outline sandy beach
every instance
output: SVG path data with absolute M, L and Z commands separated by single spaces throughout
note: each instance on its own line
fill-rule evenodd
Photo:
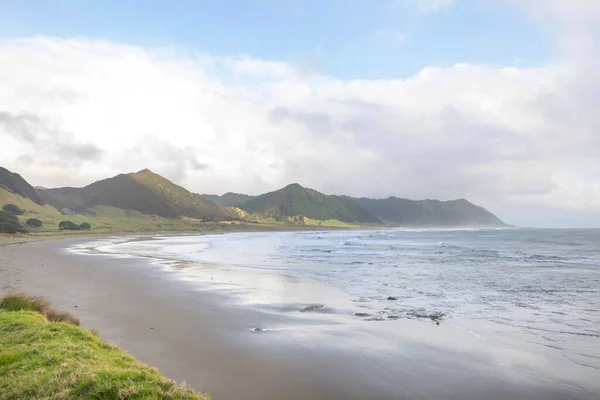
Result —
M 295 310 L 274 313 L 265 309 L 241 304 L 225 291 L 212 290 L 209 284 L 201 286 L 179 279 L 177 269 L 167 270 L 145 259 L 76 254 L 64 249 L 91 239 L 69 238 L 64 239 L 5 245 L 0 247 L 0 292 L 19 291 L 48 298 L 57 308 L 71 312 L 81 319 L 83 327 L 97 330 L 102 338 L 118 345 L 142 361 L 158 368 L 169 377 L 212 394 L 214 399 L 383 399 L 597 399 L 600 392 L 597 373 L 594 369 L 572 372 L 542 357 L 524 358 L 522 353 L 476 339 L 449 326 L 423 323 L 419 321 L 394 321 L 394 336 L 374 335 L 380 327 L 375 323 L 340 337 L 341 333 L 335 329 L 336 321 L 325 316 L 307 319 Z M 305 286 L 287 282 L 288 287 L 301 289 Z M 314 292 L 316 301 L 322 298 Z M 265 328 L 258 332 L 253 328 Z

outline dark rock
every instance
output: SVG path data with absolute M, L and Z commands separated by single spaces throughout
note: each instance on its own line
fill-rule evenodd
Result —
M 300 312 L 306 312 L 317 311 L 322 309 L 326 306 L 322 305 L 311 305 L 313 306 L 308 306 L 300 310 Z
M 390 296 L 386 299 L 392 301 L 398 300 L 398 298 L 394 296 Z
M 264 329 L 259 327 L 258 327 L 253 330 L 256 332 L 260 332 L 264 331 Z
M 371 315 L 368 313 L 359 313 L 361 312 L 353 314 L 358 317 L 368 317 Z
M 434 321 L 438 321 L 442 319 L 446 316 L 446 314 L 441 312 L 435 312 L 431 314 L 428 317 Z
M 395 315 L 391 315 L 387 317 L 389 319 L 396 320 L 400 318 L 400 317 Z

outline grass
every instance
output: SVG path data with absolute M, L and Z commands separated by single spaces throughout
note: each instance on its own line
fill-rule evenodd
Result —
M 57 315 L 66 314 L 55 311 L 43 299 L 19 295 L 9 295 L 0 300 L 0 399 L 100 399 L 104 400 L 131 399 L 173 399 L 208 400 L 205 396 L 165 378 L 158 371 L 139 362 L 118 348 L 99 339 L 97 335 L 77 326 L 75 317 L 64 323 Z
M 49 205 L 41 206 L 28 199 L 0 188 L 0 207 L 4 204 L 14 204 L 26 212 L 18 217 L 22 225 L 28 218 L 39 218 L 43 223 L 43 227 L 28 229 L 28 234 L 0 234 L 0 243 L 22 241 L 29 238 L 44 237 L 85 235 L 123 233 L 133 232 L 137 233 L 152 232 L 221 232 L 251 230 L 309 229 L 313 227 L 334 228 L 357 228 L 359 224 L 349 224 L 334 220 L 321 221 L 303 217 L 305 222 L 291 221 L 278 221 L 272 218 L 265 218 L 258 215 L 250 216 L 242 210 L 235 210 L 241 218 L 255 217 L 257 223 L 247 223 L 236 225 L 203 222 L 197 219 L 187 217 L 179 218 L 166 218 L 154 215 L 150 215 L 131 210 L 125 210 L 108 206 L 95 206 L 90 208 L 86 214 L 63 215 L 57 210 Z M 58 229 L 59 221 L 69 220 L 77 224 L 87 222 L 91 224 L 91 231 L 62 231 Z
M 59 311 L 50 306 L 46 300 L 40 297 L 34 297 L 21 294 L 11 294 L 3 297 L 0 301 L 0 309 L 7 311 L 32 311 L 44 315 L 48 321 L 55 322 L 63 322 L 78 326 L 80 325 L 80 320 L 70 313 Z

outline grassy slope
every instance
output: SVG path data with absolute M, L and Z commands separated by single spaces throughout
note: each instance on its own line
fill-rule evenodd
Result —
M 291 184 L 279 190 L 261 195 L 244 204 L 241 208 L 251 213 L 261 214 L 266 218 L 272 218 L 280 220 L 284 217 L 304 216 L 314 220 L 324 221 L 329 220 L 336 220 L 347 223 L 375 223 L 380 222 L 376 217 L 355 203 L 349 198 L 341 196 L 328 196 L 314 190 L 303 187 L 297 184 Z
M 43 221 L 44 226 L 39 229 L 32 230 L 33 233 L 38 232 L 43 233 L 58 232 L 58 222 L 65 220 L 70 220 L 78 224 L 85 222 L 91 223 L 93 232 L 113 232 L 134 231 L 138 232 L 149 231 L 206 230 L 211 227 L 193 218 L 174 219 L 165 218 L 154 215 L 149 215 L 130 210 L 124 210 L 107 206 L 95 206 L 88 210 L 89 215 L 63 215 L 50 205 L 41 206 L 28 199 L 0 188 L 0 206 L 13 203 L 25 211 L 24 215 L 19 216 L 19 220 L 23 225 L 28 218 L 37 218 Z
M 204 198 L 227 207 L 240 207 L 251 200 L 257 196 L 252 196 L 238 193 L 228 192 L 221 196 L 216 195 L 206 194 L 200 195 Z
M 385 199 L 369 199 L 365 198 L 355 199 L 357 203 L 387 223 L 411 226 L 504 226 L 503 222 L 490 212 L 463 199 L 447 201 L 431 200 L 421 200 L 417 201 L 393 197 Z
M 51 399 L 208 399 L 190 390 L 179 387 L 173 382 L 162 377 L 158 371 L 139 362 L 116 347 L 102 341 L 91 333 L 79 327 L 61 322 L 48 322 L 45 316 L 31 311 L 0 311 L 0 399 L 44 398 Z
M 182 216 L 197 218 L 224 219 L 231 219 L 235 216 L 230 210 L 189 191 L 148 170 L 144 170 L 136 173 L 118 175 L 114 177 L 95 182 L 82 188 L 58 188 L 41 190 L 40 192 L 45 199 L 54 206 L 59 209 L 67 208 L 76 212 L 82 213 L 95 206 L 110 206 L 126 210 L 136 210 L 142 213 L 159 215 L 168 218 L 176 218 Z
M 43 199 L 39 195 L 35 189 L 23 178 L 18 174 L 12 172 L 0 166 L 0 188 L 5 188 L 12 192 L 31 199 L 36 203 L 41 205 L 45 203 Z
M 51 235 L 58 234 L 71 234 L 90 233 L 82 231 L 72 231 L 64 232 L 58 230 L 58 222 L 65 220 L 70 220 L 78 224 L 86 221 L 92 225 L 91 233 L 134 232 L 179 231 L 214 231 L 252 229 L 280 229 L 284 226 L 297 225 L 331 227 L 356 227 L 357 225 L 346 224 L 336 220 L 328 220 L 322 221 L 305 218 L 303 225 L 292 221 L 278 221 L 274 219 L 249 216 L 244 210 L 234 208 L 230 209 L 232 213 L 236 213 L 241 218 L 255 219 L 260 224 L 235 225 L 207 224 L 193 218 L 184 217 L 179 219 L 169 218 L 145 214 L 135 211 L 106 206 L 94 206 L 87 211 L 92 215 L 63 215 L 50 205 L 41 206 L 28 199 L 0 188 L 0 206 L 6 204 L 15 204 L 25 211 L 24 215 L 19 216 L 19 220 L 23 225 L 28 218 L 38 218 L 45 224 L 42 228 L 29 230 L 33 234 Z

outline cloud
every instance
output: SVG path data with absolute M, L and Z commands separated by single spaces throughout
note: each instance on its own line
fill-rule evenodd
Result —
M 332 124 L 330 116 L 324 113 L 314 112 L 291 111 L 285 107 L 278 107 L 271 110 L 269 114 L 271 121 L 278 123 L 283 123 L 287 121 L 305 126 L 308 132 L 319 135 L 320 134 L 330 134 L 332 131 Z
M 34 158 L 63 165 L 72 165 L 87 161 L 99 161 L 103 155 L 103 151 L 92 143 L 79 143 L 71 133 L 62 131 L 58 128 L 50 126 L 49 122 L 35 114 L 29 113 L 13 114 L 9 112 L 0 111 L 0 137 L 7 136 L 25 145 L 30 153 L 20 155 L 18 159 L 28 162 Z M 8 138 L 4 138 L 3 142 L 8 143 Z M 7 150 L 11 149 L 7 145 Z
M 600 55 L 600 2 L 596 0 L 575 0 L 571 1 L 557 0 L 502 0 L 522 12 L 532 20 L 545 26 L 547 34 L 557 43 L 562 56 L 574 59 L 581 63 L 594 63 L 597 69 Z
M 600 118 L 596 108 L 600 95 L 600 71 L 567 57 L 536 68 L 494 68 L 464 63 L 445 68 L 430 67 L 405 80 L 344 80 L 316 74 L 302 75 L 286 63 L 204 54 L 189 55 L 170 48 L 152 49 L 98 40 L 41 38 L 0 41 L 0 157 L 3 165 L 21 173 L 37 186 L 80 185 L 123 172 L 149 168 L 197 192 L 235 192 L 262 193 L 295 181 L 326 192 L 378 197 L 393 195 L 412 198 L 467 198 L 491 208 L 546 207 L 565 210 L 600 211 L 600 134 Z M 74 154 L 75 164 L 60 157 L 63 152 Z

